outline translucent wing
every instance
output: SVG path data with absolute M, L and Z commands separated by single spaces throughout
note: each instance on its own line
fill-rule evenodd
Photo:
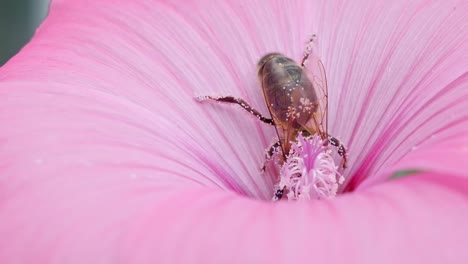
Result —
M 322 138 L 324 139 L 328 137 L 328 86 L 327 81 L 326 74 L 323 63 L 316 56 L 312 56 L 308 59 L 308 63 L 305 70 L 308 74 L 309 78 L 313 85 L 317 98 L 317 107 L 311 118 L 304 126 L 306 130 L 312 133 L 319 133 Z
M 278 125 L 274 125 L 279 139 L 281 143 L 281 147 L 283 154 L 285 158 L 289 153 L 291 146 L 291 141 L 294 141 L 298 133 L 297 128 L 294 128 L 295 119 L 294 118 L 290 118 L 287 122 L 280 123 L 279 121 L 276 121 Z

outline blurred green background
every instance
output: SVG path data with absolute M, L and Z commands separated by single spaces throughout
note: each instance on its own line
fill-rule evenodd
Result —
M 0 66 L 2 65 L 15 54 L 30 40 L 36 29 L 46 16 L 49 4 L 49 0 L 0 0 Z

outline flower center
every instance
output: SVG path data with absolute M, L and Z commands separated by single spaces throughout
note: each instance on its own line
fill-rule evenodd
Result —
M 320 137 L 316 135 L 305 137 L 300 133 L 296 142 L 292 142 L 292 148 L 286 160 L 280 169 L 280 176 L 279 183 L 275 186 L 276 190 L 273 200 L 278 200 L 281 196 L 285 194 L 288 200 L 330 199 L 336 196 L 340 185 L 344 183 L 344 178 L 338 171 L 338 166 L 335 165 L 335 161 L 331 155 L 331 150 Z

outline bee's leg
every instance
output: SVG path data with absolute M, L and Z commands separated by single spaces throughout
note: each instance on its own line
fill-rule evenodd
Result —
M 261 171 L 265 171 L 267 162 L 271 160 L 274 154 L 278 152 L 278 149 L 280 149 L 281 143 L 279 140 L 270 145 L 270 147 L 266 150 L 265 155 L 265 161 L 262 167 L 261 166 Z
M 244 109 L 255 116 L 256 117 L 261 121 L 268 124 L 273 125 L 274 125 L 274 121 L 270 118 L 265 117 L 258 111 L 251 106 L 244 100 L 240 98 L 236 98 L 231 96 L 218 97 L 208 96 L 198 96 L 196 99 L 200 101 L 206 100 L 208 99 L 213 100 L 219 102 L 230 103 L 234 103 L 239 105 Z
M 306 66 L 307 59 L 308 59 L 312 51 L 313 44 L 314 40 L 315 42 L 316 36 L 317 35 L 313 34 L 308 41 L 304 52 L 303 57 L 301 61 L 301 67 L 305 68 Z
M 346 148 L 339 140 L 334 137 L 329 135 L 328 138 L 328 142 L 333 146 L 338 148 L 338 153 L 343 159 L 343 168 L 346 169 L 347 167 L 347 152 Z
M 274 197 L 273 195 L 272 201 L 276 201 L 280 200 L 283 196 L 285 188 L 283 188 L 277 187 L 275 190 Z

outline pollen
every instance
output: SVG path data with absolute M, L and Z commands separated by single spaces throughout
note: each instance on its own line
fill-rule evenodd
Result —
M 345 179 L 338 171 L 338 166 L 336 166 L 329 147 L 324 145 L 325 142 L 317 135 L 305 137 L 300 133 L 296 142 L 292 142 L 292 147 L 285 163 L 281 166 L 279 183 L 275 187 L 275 194 L 278 193 L 284 194 L 288 200 L 299 200 L 330 199 L 336 196 Z M 279 196 L 275 195 L 272 200 L 277 200 Z

